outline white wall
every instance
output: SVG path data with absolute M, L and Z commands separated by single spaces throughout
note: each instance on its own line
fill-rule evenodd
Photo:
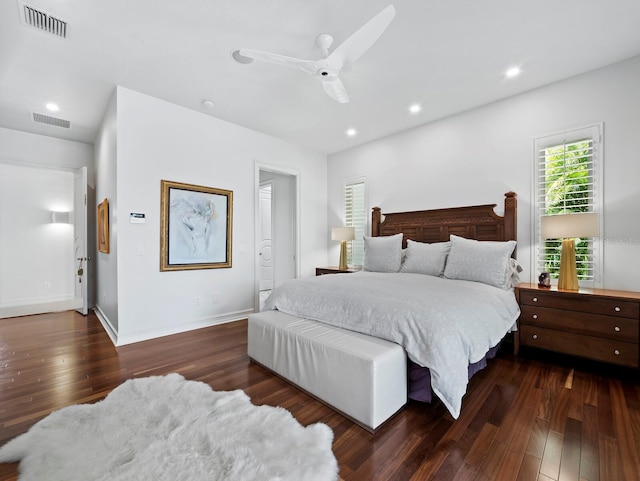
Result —
M 91 145 L 48 137 L 4 128 L 0 128 L 0 317 L 30 314 L 70 308 L 72 304 L 75 278 L 74 273 L 73 229 L 71 225 L 54 225 L 50 223 L 50 210 L 73 210 L 73 171 L 84 166 L 88 167 L 88 183 L 94 185 L 93 154 Z
M 71 224 L 52 224 L 51 211 L 71 212 L 73 208 L 73 173 L 0 163 L 0 313 L 10 307 L 24 306 L 72 301 L 74 296 L 73 228 Z
M 326 263 L 326 157 L 320 154 L 215 118 L 210 116 L 123 88 L 117 88 L 117 204 L 112 211 L 111 228 L 117 243 L 117 285 L 118 299 L 117 343 L 122 344 L 244 317 L 254 309 L 255 287 L 255 208 L 256 162 L 300 171 L 301 190 L 301 273 L 312 276 L 315 266 Z M 160 183 L 161 179 L 232 190 L 234 194 L 233 217 L 233 267 L 229 269 L 159 272 L 160 230 Z M 129 224 L 129 214 L 133 212 L 146 214 L 146 224 Z M 220 301 L 213 303 L 214 293 Z
M 93 146 L 89 144 L 59 139 L 42 135 L 34 134 L 0 127 L 0 162 L 51 168 L 58 169 L 69 169 L 74 170 L 86 166 L 88 170 L 88 182 L 90 186 L 95 186 L 95 178 L 93 156 Z
M 94 144 L 94 151 L 96 166 L 96 193 L 92 209 L 96 209 L 97 203 L 101 202 L 106 198 L 109 202 L 109 224 L 110 228 L 109 253 L 95 252 L 97 274 L 96 279 L 96 312 L 103 322 L 108 333 L 115 342 L 118 329 L 118 291 L 117 274 L 118 243 L 117 230 L 118 225 L 117 210 L 118 203 L 116 174 L 117 170 L 117 97 L 115 91 L 111 98 Z
M 526 270 L 524 278 L 535 279 L 538 274 L 529 272 L 531 261 L 531 200 L 533 139 L 569 128 L 604 122 L 604 288 L 640 290 L 640 268 L 631 260 L 640 258 L 640 156 L 636 138 L 640 128 L 640 56 L 633 59 L 432 123 L 329 156 L 328 163 L 328 225 L 340 225 L 343 216 L 342 193 L 344 179 L 366 175 L 370 207 L 377 206 L 388 212 L 479 204 L 498 203 L 497 211 L 502 213 L 504 193 L 513 189 L 518 195 L 518 257 Z M 337 249 L 331 242 L 332 256 L 337 256 Z

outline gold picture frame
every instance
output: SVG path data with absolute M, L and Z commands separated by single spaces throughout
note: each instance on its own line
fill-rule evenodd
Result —
M 109 253 L 109 205 L 106 197 L 97 207 L 97 223 L 98 233 L 97 237 L 98 241 L 98 251 L 104 253 Z
M 224 268 L 232 268 L 232 229 L 233 191 L 165 180 L 161 180 L 161 226 L 160 271 L 167 271 Z

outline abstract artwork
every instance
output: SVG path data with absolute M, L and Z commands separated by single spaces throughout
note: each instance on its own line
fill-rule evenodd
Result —
M 231 267 L 232 217 L 233 191 L 162 180 L 161 185 L 161 271 L 221 268 Z

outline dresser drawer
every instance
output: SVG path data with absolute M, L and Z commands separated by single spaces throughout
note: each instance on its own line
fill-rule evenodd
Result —
M 569 331 L 581 334 L 598 336 L 620 341 L 638 343 L 640 334 L 639 320 L 581 312 L 526 305 L 522 305 L 520 320 L 521 325 L 527 324 L 559 330 Z
M 550 329 L 525 324 L 520 327 L 520 344 L 588 358 L 632 367 L 638 367 L 638 344 L 617 341 Z
M 638 319 L 640 316 L 640 303 L 631 301 L 608 299 L 600 297 L 583 295 L 575 296 L 537 291 L 530 291 L 524 290 L 520 292 L 520 304 L 561 309 L 612 316 Z

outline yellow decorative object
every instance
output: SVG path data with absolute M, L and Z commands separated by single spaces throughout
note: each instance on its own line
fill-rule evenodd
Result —
M 346 241 L 355 239 L 355 227 L 333 227 L 332 230 L 332 240 L 340 240 L 340 253 L 339 270 L 348 270 L 347 261 L 347 256 Z
M 562 239 L 562 245 L 558 283 L 558 288 L 568 290 L 579 290 L 576 262 L 575 238 L 591 238 L 599 235 L 599 221 L 598 214 L 593 212 L 581 213 L 560 214 L 541 217 L 541 233 L 543 238 L 548 239 Z
M 576 265 L 575 238 L 566 238 L 562 240 L 560 268 L 558 280 L 558 288 L 568 290 L 578 290 L 579 288 Z

